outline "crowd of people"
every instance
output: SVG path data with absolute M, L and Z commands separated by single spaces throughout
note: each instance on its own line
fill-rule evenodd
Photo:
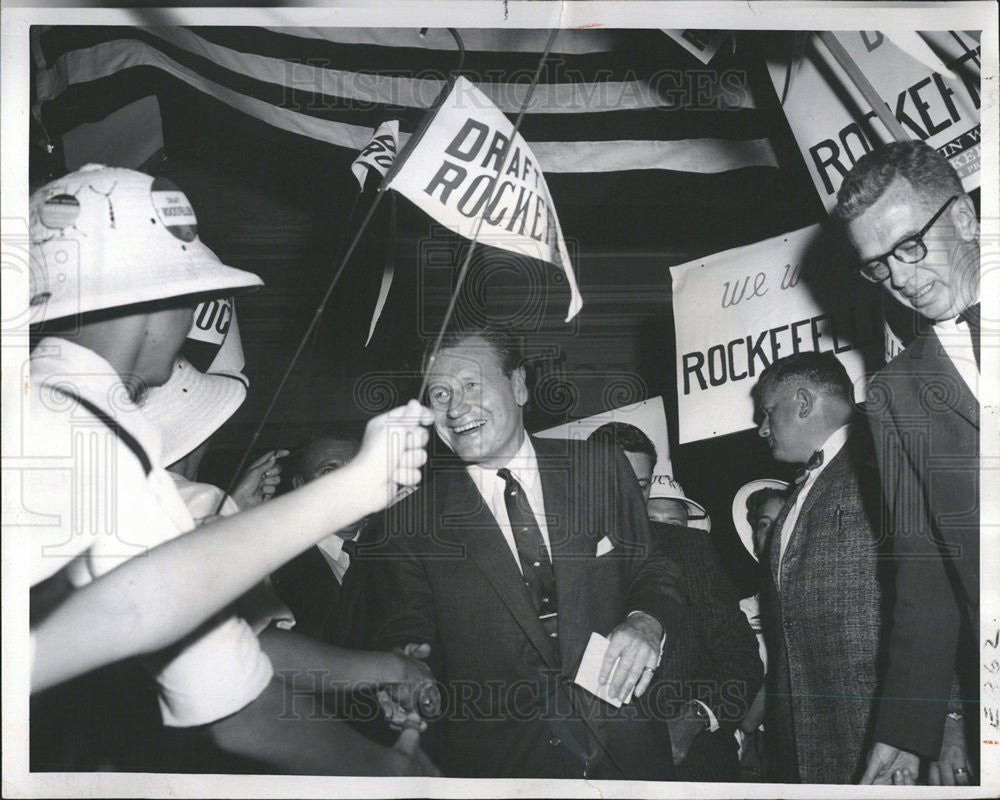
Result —
M 32 768 L 653 780 L 968 784 L 977 776 L 979 231 L 975 207 L 946 159 L 920 142 L 887 144 L 861 159 L 842 183 L 835 215 L 857 252 L 860 272 L 924 319 L 910 346 L 873 378 L 864 404 L 833 353 L 797 353 L 768 365 L 753 387 L 757 426 L 775 462 L 799 468 L 793 482 L 757 478 L 733 499 L 734 525 L 758 568 L 757 592 L 740 598 L 712 543 L 709 513 L 668 474 L 654 474 L 660 454 L 643 431 L 621 422 L 601 426 L 586 441 L 537 438 L 524 428 L 530 385 L 514 334 L 491 326 L 449 330 L 423 357 L 426 396 L 369 421 L 362 437 L 327 429 L 294 448 L 261 454 L 229 492 L 197 480 L 212 436 L 248 396 L 242 358 L 198 369 L 182 355 L 196 305 L 260 286 L 257 276 L 223 265 L 198 237 L 194 211 L 178 186 L 131 170 L 90 165 L 36 190 L 31 199 L 33 343 L 26 442 L 41 466 L 24 477 L 25 507 L 46 509 L 54 524 L 21 528 L 31 548 Z M 425 466 L 431 429 L 446 447 Z M 583 689 L 585 669 L 595 674 L 597 689 Z

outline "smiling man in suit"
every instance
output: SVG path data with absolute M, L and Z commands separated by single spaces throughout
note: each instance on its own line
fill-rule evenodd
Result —
M 803 352 L 776 361 L 762 373 L 754 391 L 760 421 L 759 434 L 768 440 L 774 459 L 802 467 L 775 521 L 761 555 L 761 613 L 769 663 L 766 686 L 765 723 L 768 779 L 779 782 L 849 783 L 861 776 L 877 686 L 879 649 L 885 620 L 885 559 L 880 557 L 881 544 L 878 477 L 865 425 L 856 425 L 852 382 L 843 366 L 832 353 Z
M 887 783 L 917 776 L 920 757 L 939 760 L 928 776 L 932 782 L 967 784 L 973 776 L 965 752 L 962 714 L 948 707 L 954 673 L 969 670 L 978 684 L 979 590 L 979 480 L 980 272 L 979 223 L 974 205 L 949 161 L 924 143 L 913 141 L 888 144 L 861 158 L 842 183 L 835 212 L 857 252 L 861 276 L 881 285 L 891 297 L 918 313 L 926 324 L 907 348 L 877 374 L 870 385 L 868 411 L 893 530 L 897 570 L 895 606 L 883 700 L 879 710 L 875 741 L 864 782 Z M 974 727 L 979 717 L 975 689 L 966 698 L 965 722 Z
M 684 610 L 680 575 L 672 560 L 653 546 L 638 485 L 627 460 L 619 450 L 605 444 L 536 439 L 525 432 L 522 411 L 529 394 L 514 340 L 504 331 L 483 328 L 450 333 L 425 365 L 436 430 L 451 453 L 433 462 L 427 488 L 408 497 L 387 515 L 386 536 L 371 555 L 375 598 L 373 644 L 387 649 L 416 641 L 431 642 L 430 668 L 445 687 L 442 718 L 436 722 L 437 754 L 446 775 L 468 777 L 525 777 L 637 779 L 665 780 L 674 777 L 668 728 L 647 690 L 665 641 L 669 647 Z M 600 672 L 614 696 L 637 698 L 618 709 L 585 693 L 572 683 L 592 631 L 611 639 Z

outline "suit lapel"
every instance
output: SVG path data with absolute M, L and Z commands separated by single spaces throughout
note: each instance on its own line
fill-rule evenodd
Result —
M 549 667 L 557 668 L 550 642 L 541 625 L 524 584 L 524 580 L 503 534 L 472 479 L 464 468 L 457 466 L 438 478 L 438 484 L 444 491 L 438 496 L 443 510 L 443 524 L 440 529 L 442 536 L 463 546 L 470 560 L 477 566 Z
M 559 626 L 559 647 L 565 665 L 568 651 L 574 648 L 574 619 L 573 610 L 580 598 L 588 593 L 588 568 L 595 551 L 572 530 L 574 516 L 571 509 L 571 497 L 581 497 L 582 465 L 570 465 L 565 444 L 554 440 L 533 439 L 539 466 L 553 566 L 560 619 Z
M 821 497 L 830 483 L 838 480 L 843 465 L 848 457 L 849 441 L 841 449 L 819 475 L 807 494 L 786 547 L 784 555 L 781 560 L 781 585 L 785 587 L 788 572 L 794 562 L 798 560 L 808 535 L 805 527 L 812 509 Z
M 950 381 L 959 388 L 959 397 L 957 402 L 948 405 L 963 419 L 979 431 L 979 403 L 945 351 L 943 345 L 932 330 L 919 337 L 907 351 L 910 358 L 919 363 L 917 371 L 923 375 L 946 374 Z M 915 374 L 914 377 L 918 384 L 910 396 L 915 400 L 921 396 L 926 389 L 925 385 Z M 924 409 L 921 413 L 927 414 Z

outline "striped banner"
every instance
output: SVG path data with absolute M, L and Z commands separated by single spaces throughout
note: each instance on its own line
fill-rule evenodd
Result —
M 63 135 L 83 124 L 99 120 L 144 95 L 156 92 L 155 82 L 165 79 L 210 97 L 285 132 L 356 151 L 363 148 L 383 119 L 399 118 L 402 147 L 458 62 L 456 44 L 447 31 L 400 29 L 198 27 L 141 28 L 62 26 L 32 29 L 36 75 L 35 112 L 51 136 Z M 521 131 L 546 173 L 584 173 L 663 170 L 701 174 L 721 173 L 748 167 L 777 168 L 777 160 L 769 139 L 772 122 L 755 107 L 748 87 L 705 70 L 698 85 L 691 83 L 691 58 L 660 31 L 582 31 L 562 31 L 523 121 Z M 462 73 L 502 111 L 512 116 L 519 110 L 548 32 L 463 30 L 461 34 L 466 50 Z

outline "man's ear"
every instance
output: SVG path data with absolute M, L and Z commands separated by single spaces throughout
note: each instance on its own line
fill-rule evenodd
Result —
M 528 399 L 528 392 L 526 384 L 526 379 L 524 367 L 517 367 L 511 373 L 510 378 L 516 402 L 520 406 L 524 406 Z
M 967 194 L 959 197 L 950 209 L 952 222 L 957 234 L 965 241 L 978 241 L 980 229 L 979 221 L 976 215 L 974 204 Z
M 297 489 L 301 487 L 305 484 L 305 480 L 298 474 L 291 476 L 291 481 L 293 489 Z
M 797 391 L 795 396 L 799 406 L 798 416 L 801 418 L 807 417 L 813 410 L 815 403 L 815 397 L 809 389 L 801 386 Z

